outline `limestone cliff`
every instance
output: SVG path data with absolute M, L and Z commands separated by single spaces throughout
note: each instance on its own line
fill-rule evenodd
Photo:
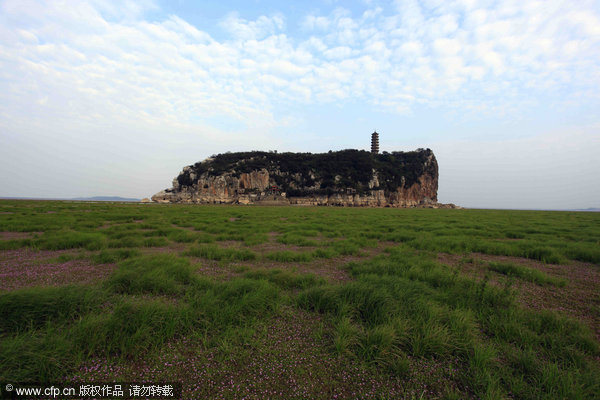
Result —
M 300 153 L 253 152 L 220 154 L 185 168 L 173 181 L 173 186 L 152 196 L 153 202 L 166 203 L 195 203 L 276 204 L 397 207 L 437 206 L 438 168 L 436 158 L 430 149 L 420 149 L 412 152 L 397 152 L 378 154 L 355 150 L 346 150 L 320 154 Z

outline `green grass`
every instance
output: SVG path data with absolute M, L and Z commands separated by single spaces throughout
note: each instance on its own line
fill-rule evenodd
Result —
M 285 250 L 280 251 L 275 251 L 265 254 L 265 258 L 269 260 L 285 263 L 286 262 L 307 262 L 313 260 L 313 255 L 309 252 L 301 252 Z
M 193 247 L 184 252 L 184 255 L 188 256 L 204 258 L 212 260 L 244 261 L 253 260 L 256 258 L 256 254 L 252 251 L 248 249 L 222 248 L 217 245 L 207 244 Z
M 15 201 L 0 201 L 0 232 L 33 232 L 29 238 L 0 240 L 0 256 L 9 259 L 40 250 L 52 254 L 39 263 L 61 265 L 77 258 L 81 263 L 118 265 L 106 279 L 93 283 L 0 290 L 0 381 L 16 383 L 30 381 L 52 382 L 74 374 L 90 359 L 136 366 L 153 357 L 171 357 L 172 342 L 190 337 L 201 344 L 187 355 L 214 353 L 219 358 L 210 371 L 218 377 L 220 365 L 239 362 L 251 353 L 271 354 L 271 347 L 254 348 L 256 337 L 270 337 L 269 324 L 285 310 L 307 314 L 318 323 L 319 351 L 336 358 L 338 365 L 359 365 L 387 381 L 399 380 L 407 385 L 428 380 L 426 365 L 438 365 L 456 371 L 443 377 L 454 385 L 440 389 L 442 398 L 598 399 L 600 395 L 599 343 L 588 326 L 574 315 L 520 306 L 515 278 L 536 284 L 523 286 L 546 292 L 572 290 L 570 274 L 558 277 L 535 268 L 538 262 L 559 265 L 552 268 L 588 268 L 595 273 L 600 265 L 600 214 L 590 213 L 475 210 L 376 209 L 194 206 Z M 511 261 L 472 263 L 485 277 L 460 271 L 466 260 L 479 258 L 475 253 L 514 257 Z M 342 281 L 296 270 L 318 271 L 321 267 L 345 273 Z M 327 375 L 311 378 L 324 399 L 332 386 Z M 450 253 L 463 260 L 456 266 L 438 262 L 438 253 Z M 274 358 L 301 357 L 293 354 L 295 339 L 287 339 L 290 353 L 270 355 Z M 306 377 L 309 371 L 290 368 L 285 373 L 292 377 Z M 183 368 L 158 377 L 186 376 Z M 215 277 L 203 275 L 208 267 L 216 271 Z M 520 264 L 519 257 L 537 261 Z
M 156 255 L 149 257 L 141 257 L 132 259 L 121 263 L 118 268 L 105 283 L 108 289 L 116 293 L 139 294 L 145 293 L 158 294 L 176 294 L 181 290 L 180 286 L 188 284 L 193 280 L 193 268 L 187 259 L 183 258 L 177 258 L 167 255 Z
M 57 232 L 46 234 L 34 242 L 34 246 L 38 247 L 45 250 L 59 250 L 79 248 L 84 248 L 90 250 L 97 250 L 106 247 L 107 241 L 104 235 L 98 233 L 76 232 Z
M 30 239 L 18 239 L 16 240 L 0 240 L 0 250 L 14 250 L 29 246 L 33 243 Z
M 173 231 L 168 234 L 168 238 L 172 241 L 180 243 L 188 243 L 195 242 L 199 235 L 193 232 L 182 230 L 175 230 L 177 231 Z
M 195 331 L 211 331 L 210 343 L 217 344 L 224 334 L 253 328 L 257 317 L 266 317 L 277 310 L 280 296 L 278 288 L 262 277 L 255 279 L 240 278 L 220 283 L 194 276 L 186 259 L 171 260 L 167 257 L 141 258 L 123 262 L 104 287 L 67 286 L 60 288 L 46 288 L 24 289 L 0 295 L 1 316 L 5 322 L 0 347 L 0 379 L 14 382 L 55 380 L 64 374 L 66 368 L 73 368 L 81 360 L 91 357 L 133 357 L 160 348 L 170 339 Z M 167 295 L 172 297 L 140 297 L 140 295 Z M 307 277 L 300 277 L 296 284 L 307 281 Z
M 95 263 L 100 264 L 111 263 L 115 263 L 122 260 L 140 255 L 139 251 L 135 249 L 110 249 L 108 250 L 103 250 L 100 252 L 91 256 L 91 260 Z
M 313 274 L 299 274 L 277 269 L 259 269 L 244 273 L 244 276 L 253 279 L 263 279 L 273 283 L 282 288 L 286 289 L 290 289 L 294 288 L 299 289 L 303 289 L 326 283 L 325 280 Z
M 61 287 L 46 287 L 28 288 L 0 294 L 0 319 L 2 323 L 0 327 L 0 334 L 12 334 L 39 328 L 51 321 L 55 322 L 59 321 L 63 322 L 75 320 L 82 315 L 99 306 L 102 301 L 103 293 L 94 287 L 90 288 L 81 286 L 65 286 Z
M 407 249 L 401 248 L 391 252 L 390 256 L 352 264 L 350 270 L 357 280 L 342 286 L 320 286 L 307 289 L 298 295 L 298 305 L 305 309 L 330 315 L 338 321 L 332 345 L 339 353 L 348 354 L 386 368 L 390 358 L 403 359 L 403 354 L 419 357 L 460 357 L 468 366 L 463 379 L 476 383 L 476 391 L 483 396 L 505 396 L 513 385 L 518 386 L 517 377 L 524 376 L 531 382 L 540 378 L 541 371 L 559 363 L 567 371 L 580 370 L 569 377 L 579 376 L 571 385 L 571 390 L 584 397 L 597 393 L 598 385 L 581 369 L 584 365 L 595 368 L 585 357 L 599 352 L 598 343 L 592 338 L 588 329 L 573 321 L 550 312 L 538 313 L 517 307 L 512 292 L 456 275 L 447 267 L 424 259 Z M 539 398 L 544 392 L 538 387 L 528 385 L 520 395 L 525 398 Z M 508 349 L 515 361 L 507 367 L 499 360 L 496 349 Z M 481 329 L 494 335 L 481 337 Z M 489 344 L 482 345 L 482 338 Z
M 315 240 L 308 239 L 303 235 L 299 233 L 287 233 L 277 238 L 278 242 L 283 244 L 300 246 L 305 247 L 314 247 L 319 246 L 319 242 Z M 302 232 L 305 233 L 307 232 Z
M 513 263 L 499 262 L 490 262 L 488 268 L 491 270 L 510 277 L 515 277 L 541 285 L 552 285 L 558 287 L 563 287 L 567 284 L 566 280 L 549 276 L 541 271 Z

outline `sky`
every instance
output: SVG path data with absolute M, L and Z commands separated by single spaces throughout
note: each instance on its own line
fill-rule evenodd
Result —
M 468 207 L 569 209 L 600 207 L 600 1 L 459 0 L 265 1 L 109 0 L 69 1 L 0 0 L 0 196 L 44 197 L 115 196 L 143 198 L 168 187 L 183 167 L 218 153 L 230 151 L 271 150 L 315 153 L 352 148 L 369 150 L 372 130 L 379 131 L 381 151 L 405 151 L 431 147 L 439 163 L 439 201 Z

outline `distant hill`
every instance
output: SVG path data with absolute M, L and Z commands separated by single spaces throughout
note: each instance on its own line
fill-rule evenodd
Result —
M 86 197 L 74 198 L 70 200 L 85 201 L 98 201 L 119 202 L 140 202 L 140 199 L 132 198 L 126 198 L 115 196 L 97 196 L 93 197 Z
M 115 196 L 107 196 L 85 197 L 72 198 L 62 197 L 49 198 L 39 197 L 30 197 L 0 196 L 0 199 L 11 200 L 35 200 L 58 201 L 102 201 L 125 202 L 140 202 L 140 199 L 130 198 L 126 198 Z

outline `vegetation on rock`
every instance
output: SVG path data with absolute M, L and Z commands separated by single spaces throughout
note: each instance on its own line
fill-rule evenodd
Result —
M 271 174 L 279 189 L 291 196 L 330 195 L 352 189 L 361 194 L 371 190 L 381 189 L 389 193 L 402 186 L 409 187 L 418 181 L 420 175 L 427 174 L 437 177 L 437 163 L 430 149 L 407 152 L 396 152 L 377 154 L 364 151 L 350 149 L 346 150 L 317 154 L 307 153 L 284 153 L 253 151 L 219 154 L 185 169 L 176 179 L 181 186 L 192 186 L 200 175 L 217 176 L 229 173 L 239 178 L 240 174 L 265 169 Z M 379 186 L 368 186 L 373 178 L 374 170 L 377 175 Z M 427 161 L 433 157 L 433 162 Z

